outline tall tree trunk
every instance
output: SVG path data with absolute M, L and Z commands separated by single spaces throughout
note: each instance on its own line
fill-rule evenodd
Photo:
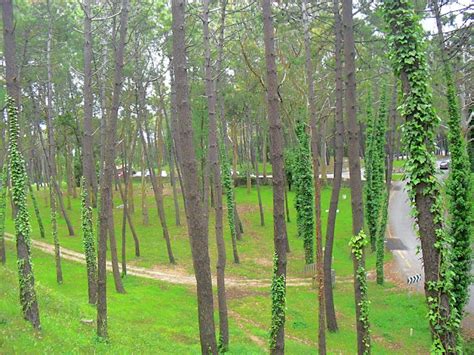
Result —
M 274 278 L 272 284 L 272 289 L 280 288 L 280 297 L 277 297 L 276 302 L 272 302 L 272 309 L 280 309 L 281 312 L 272 312 L 272 328 L 276 327 L 270 348 L 272 354 L 284 354 L 284 330 L 285 318 L 284 301 L 286 290 L 286 273 L 287 259 L 286 255 L 287 243 L 287 235 L 285 217 L 285 208 L 284 204 L 285 194 L 285 179 L 283 155 L 283 129 L 279 109 L 280 103 L 278 93 L 278 79 L 275 58 L 276 57 L 275 48 L 274 30 L 272 17 L 271 0 L 262 0 L 262 10 L 264 29 L 264 35 L 266 70 L 267 104 L 270 140 L 271 158 L 273 169 L 273 207 L 275 262 Z
M 469 299 L 469 290 L 472 280 L 471 272 L 472 262 L 472 245 L 471 241 L 472 229 L 472 181 L 466 144 L 461 127 L 461 119 L 462 111 L 459 106 L 458 96 L 451 66 L 448 59 L 448 52 L 445 43 L 439 6 L 437 1 L 431 1 L 436 19 L 439 43 L 447 90 L 448 111 L 449 115 L 448 124 L 449 129 L 448 136 L 448 143 L 451 154 L 451 163 L 447 188 L 447 193 L 449 197 L 450 229 L 452 236 L 452 242 L 453 254 L 452 259 L 454 275 L 453 290 L 455 300 L 452 304 L 461 320 L 464 314 L 464 308 Z
M 327 124 L 327 120 L 325 117 L 321 117 L 319 126 L 320 130 L 319 134 L 321 139 L 319 143 L 321 147 L 320 153 L 321 175 L 322 184 L 325 185 L 327 184 L 327 167 L 328 163 L 327 156 L 327 147 L 326 138 Z
M 357 122 L 356 111 L 356 87 L 355 46 L 353 26 L 352 0 L 343 0 L 343 22 L 345 77 L 346 82 L 345 91 L 345 110 L 347 117 L 348 128 L 347 132 L 350 181 L 351 195 L 352 219 L 352 230 L 354 237 L 363 231 L 364 224 L 363 213 L 362 186 L 359 154 L 360 150 L 359 126 Z M 361 304 L 362 298 L 361 285 L 357 276 L 357 271 L 359 267 L 364 267 L 365 261 L 363 255 L 360 261 L 353 257 L 354 265 L 354 285 L 358 350 L 358 354 L 361 355 L 370 350 L 370 342 L 365 341 L 369 337 L 368 330 L 364 326 L 361 316 Z
M 72 169 L 70 156 L 72 154 L 69 148 L 68 144 L 66 144 L 64 157 L 65 159 L 66 169 L 66 173 L 67 195 L 67 209 L 71 211 L 71 198 L 73 194 L 72 175 Z
M 177 185 L 175 173 L 175 156 L 174 145 L 171 136 L 171 131 L 167 120 L 167 126 L 168 134 L 170 135 L 169 154 L 170 179 L 170 183 L 172 187 L 174 207 L 175 213 L 175 226 L 181 226 L 180 211 L 179 202 L 178 198 Z
M 110 219 L 112 207 L 112 178 L 114 174 L 115 145 L 116 141 L 116 130 L 122 85 L 122 73 L 124 62 L 124 54 L 127 30 L 127 26 L 129 6 L 129 0 L 122 0 L 120 19 L 119 40 L 116 45 L 114 77 L 114 85 L 112 95 L 112 105 L 110 111 L 110 116 L 106 125 L 105 144 L 103 147 L 103 158 L 104 164 L 100 184 L 100 201 L 99 224 L 98 265 L 98 293 L 97 316 L 97 333 L 99 337 L 108 338 L 107 323 L 106 275 L 107 234 L 111 225 Z
M 326 355 L 326 335 L 324 279 L 322 238 L 321 221 L 321 193 L 319 173 L 319 151 L 318 146 L 320 142 L 318 141 L 317 122 L 316 101 L 313 72 L 313 66 L 311 54 L 311 48 L 309 22 L 309 16 L 307 6 L 307 0 L 302 0 L 302 11 L 304 35 L 306 77 L 308 85 L 308 99 L 309 113 L 311 132 L 311 141 L 312 157 L 314 177 L 314 193 L 316 233 L 316 258 L 317 270 L 318 294 L 318 318 L 319 322 L 318 333 L 318 350 L 320 355 Z M 323 155 L 322 163 L 325 167 L 325 158 Z
M 83 51 L 84 59 L 84 82 L 83 91 L 84 103 L 83 136 L 82 140 L 83 170 L 83 175 L 85 178 L 85 187 L 88 191 L 86 204 L 89 206 L 91 202 L 90 198 L 94 199 L 95 193 L 97 190 L 97 180 L 95 172 L 95 168 L 93 152 L 93 128 L 92 124 L 93 110 L 92 75 L 92 45 L 93 41 L 92 32 L 92 17 L 91 0 L 84 0 L 82 8 L 84 12 L 84 47 Z
M 53 119 L 52 102 L 52 67 L 51 63 L 52 29 L 52 17 L 50 0 L 48 0 L 47 4 L 49 19 L 47 45 L 47 120 L 46 120 L 48 136 L 48 161 L 49 159 L 50 202 L 51 222 L 54 245 L 55 253 L 56 275 L 58 284 L 62 284 L 62 276 L 60 252 L 60 246 L 58 238 L 57 222 L 56 215 L 56 201 L 53 188 L 57 182 L 56 159 L 56 147 L 54 139 L 54 135 L 52 119 Z M 70 222 L 68 224 L 69 227 Z
M 146 165 L 144 153 L 142 151 L 141 166 L 141 196 L 142 200 L 141 204 L 142 210 L 143 225 L 148 226 L 149 224 L 149 215 L 147 201 L 146 177 Z
M 34 277 L 32 267 L 30 245 L 31 245 L 30 234 L 30 224 L 29 215 L 27 210 L 26 189 L 27 176 L 24 160 L 18 144 L 19 136 L 18 111 L 14 99 L 9 96 L 7 100 L 9 124 L 9 156 L 12 190 L 12 201 L 15 226 L 18 274 L 19 278 L 20 300 L 24 319 L 29 321 L 36 330 L 40 328 L 39 310 L 34 285 Z M 9 21 L 13 22 L 13 15 L 10 1 L 3 2 L 4 17 L 11 16 Z M 15 66 L 15 62 L 6 61 L 6 66 Z M 5 12 L 9 12 L 7 16 Z M 10 89 L 12 88 L 11 82 Z
M 387 137 L 386 151 L 387 155 L 386 160 L 386 177 L 385 175 L 387 194 L 388 198 L 390 197 L 390 193 L 392 184 L 393 164 L 394 156 L 394 144 L 396 129 L 397 108 L 398 84 L 397 85 L 398 80 L 395 78 L 394 80 L 391 97 L 390 109 L 389 109 Z
M 160 181 L 155 174 L 148 149 L 148 143 L 145 134 L 150 137 L 148 130 L 141 125 L 146 124 L 145 117 L 143 114 L 145 109 L 145 88 L 143 85 L 137 84 L 139 86 L 138 90 L 139 110 L 138 112 L 139 118 L 140 133 L 142 144 L 144 154 L 150 174 L 150 179 L 154 193 L 155 201 L 163 233 L 163 237 L 165 240 L 167 248 L 169 262 L 172 264 L 176 263 L 172 250 L 165 214 L 162 190 Z M 158 163 L 158 173 L 161 177 L 161 163 Z
M 342 77 L 343 73 L 342 60 L 342 26 L 339 8 L 340 0 L 333 0 L 335 43 L 335 56 L 336 66 L 335 70 L 336 82 L 336 99 L 335 122 L 335 143 L 334 166 L 334 176 L 330 202 L 326 234 L 326 240 L 324 254 L 325 301 L 326 305 L 326 309 L 327 327 L 330 332 L 336 332 L 338 329 L 334 301 L 332 280 L 331 276 L 332 266 L 332 258 L 336 220 L 340 189 L 341 189 L 344 149 L 344 133 L 343 110 L 343 81 Z
M 49 191 L 50 195 L 51 217 L 51 226 L 52 230 L 54 247 L 55 257 L 56 275 L 57 283 L 62 285 L 63 280 L 62 271 L 60 246 L 58 237 L 57 220 L 56 200 L 52 186 L 54 184 L 50 184 L 50 188 Z
M 48 148 L 49 172 L 50 180 L 54 189 L 53 189 L 56 193 L 61 211 L 67 225 L 70 236 L 74 236 L 74 230 L 71 222 L 65 208 L 62 193 L 57 179 L 56 158 L 56 147 L 54 138 L 53 119 L 53 110 L 52 73 L 51 53 L 52 49 L 52 23 L 51 2 L 48 0 L 47 4 L 49 19 L 47 45 L 47 119 L 46 121 L 48 133 Z M 53 207 L 51 205 L 52 213 L 56 213 L 56 211 L 53 212 Z
M 111 192 L 110 201 L 111 199 L 111 207 L 109 210 L 109 225 L 108 229 L 110 252 L 112 268 L 112 273 L 113 275 L 115 288 L 117 293 L 125 294 L 126 292 L 123 285 L 120 273 L 116 238 L 115 231 L 115 226 L 113 210 L 114 209 L 113 202 L 113 192 Z
M 140 246 L 138 236 L 135 229 L 134 224 L 128 209 L 128 208 L 125 207 L 128 205 L 127 193 L 126 191 L 124 192 L 120 183 L 120 181 L 116 172 L 115 174 L 118 184 L 121 197 L 124 207 L 124 216 L 129 225 L 129 227 L 132 233 L 132 236 L 134 240 L 135 256 L 138 257 L 140 256 Z M 124 185 L 125 187 L 125 191 L 127 188 L 126 181 Z M 124 179 L 125 181 L 125 176 Z
M 435 175 L 436 171 L 434 158 L 435 146 L 435 132 L 438 122 L 432 106 L 432 99 L 427 80 L 429 76 L 426 56 L 423 46 L 422 29 L 411 3 L 406 0 L 397 0 L 384 3 L 384 16 L 390 30 L 389 37 L 391 46 L 394 69 L 401 79 L 403 95 L 403 114 L 405 118 L 404 141 L 409 157 L 405 166 L 408 177 L 409 195 L 416 208 L 415 220 L 419 228 L 425 277 L 424 289 L 430 315 L 437 315 L 429 318 L 434 347 L 438 353 L 456 354 L 457 330 L 456 319 L 452 319 L 450 300 L 453 296 L 451 282 L 452 263 L 448 254 L 452 252 L 448 246 L 451 240 L 443 229 L 443 215 L 440 189 Z
M 226 253 L 223 232 L 223 214 L 221 169 L 219 161 L 219 153 L 217 135 L 216 108 L 216 86 L 211 66 L 210 36 L 209 25 L 209 0 L 203 0 L 203 26 L 205 69 L 206 93 L 208 106 L 209 128 L 209 141 L 208 159 L 211 169 L 213 186 L 215 193 L 215 201 L 214 205 L 215 213 L 215 228 L 216 242 L 218 255 L 216 268 L 217 270 L 217 289 L 219 313 L 219 348 L 226 351 L 229 345 L 229 333 L 227 303 L 226 297 L 225 280 Z M 224 26 L 226 0 L 224 0 L 222 5 L 221 26 Z M 218 67 L 216 71 L 218 73 L 221 69 Z
M 180 162 L 182 167 L 185 199 L 187 206 L 188 231 L 191 241 L 191 248 L 197 286 L 198 312 L 201 348 L 202 353 L 208 353 L 217 354 L 217 348 L 213 310 L 213 299 L 211 273 L 208 246 L 208 221 L 203 218 L 206 214 L 203 204 L 200 198 L 197 169 L 196 153 L 194 147 L 190 101 L 188 97 L 189 92 L 186 57 L 185 24 L 185 0 L 172 0 L 173 62 L 173 66 L 175 77 L 177 115 L 180 151 Z
M 16 51 L 15 28 L 14 21 L 12 0 L 2 0 L 0 3 L 2 7 L 3 31 L 5 70 L 5 78 L 8 95 L 14 99 L 17 108 L 20 108 L 20 82 L 17 65 L 16 64 Z
M 262 227 L 265 226 L 264 213 L 262 200 L 261 195 L 260 187 L 259 170 L 259 165 L 257 157 L 256 147 L 255 145 L 251 145 L 251 149 L 253 149 L 253 153 L 251 155 L 252 160 L 253 158 L 253 163 L 255 167 L 256 183 L 257 194 L 258 198 L 259 208 L 260 220 L 260 224 Z

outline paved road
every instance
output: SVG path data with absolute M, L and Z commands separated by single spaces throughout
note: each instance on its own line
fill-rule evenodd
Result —
M 421 251 L 418 256 L 416 253 L 417 248 L 420 244 L 414 229 L 414 220 L 410 216 L 411 209 L 404 182 L 394 182 L 390 198 L 389 211 L 389 220 L 387 246 L 393 253 L 399 273 L 405 281 L 410 276 L 421 274 L 423 279 L 415 285 L 409 285 L 419 292 L 423 292 L 424 275 L 421 260 Z M 471 284 L 470 291 L 470 300 L 465 310 L 472 316 L 474 316 L 474 285 Z M 470 323 L 468 328 L 474 328 L 474 324 Z

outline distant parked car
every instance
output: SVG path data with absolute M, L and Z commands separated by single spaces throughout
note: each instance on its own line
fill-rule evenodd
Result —
M 439 167 L 442 170 L 448 170 L 449 168 L 449 161 L 447 160 L 445 161 L 440 162 Z

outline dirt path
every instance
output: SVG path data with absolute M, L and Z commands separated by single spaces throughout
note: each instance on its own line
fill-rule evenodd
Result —
M 129 265 L 126 272 L 130 275 L 163 281 L 176 284 L 185 285 L 195 285 L 196 281 L 194 275 L 185 275 L 180 272 L 173 272 L 169 270 L 160 270 L 155 267 L 153 270 L 141 267 Z M 226 286 L 233 287 L 251 286 L 252 287 L 270 287 L 270 280 L 262 279 L 228 278 L 226 278 Z M 83 254 L 65 248 L 61 248 L 61 255 L 64 259 L 85 264 L 85 258 Z M 32 247 L 54 256 L 54 246 L 48 243 L 36 240 L 32 240 Z M 287 286 L 311 286 L 311 279 L 297 278 L 287 278 Z M 5 232 L 5 239 L 12 242 L 13 242 L 14 235 Z M 112 266 L 110 261 L 107 261 L 107 269 L 112 272 Z M 213 283 L 217 282 L 213 276 Z

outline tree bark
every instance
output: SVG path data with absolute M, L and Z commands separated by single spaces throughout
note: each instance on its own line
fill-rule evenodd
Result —
M 356 111 L 356 87 L 355 46 L 353 26 L 352 0 L 343 0 L 343 21 L 345 77 L 346 81 L 345 90 L 345 110 L 347 117 L 348 128 L 347 132 L 350 181 L 351 195 L 352 219 L 352 231 L 354 236 L 359 234 L 364 229 L 363 214 L 362 186 L 359 154 L 360 150 L 359 126 L 357 122 Z M 363 267 L 365 263 L 364 256 L 359 261 L 353 256 L 354 268 L 354 285 L 358 350 L 359 355 L 365 354 L 370 349 L 370 345 L 363 341 L 369 336 L 361 319 L 361 309 L 360 305 L 362 299 L 361 286 L 356 274 L 359 266 Z
M 308 97 L 309 115 L 311 131 L 311 140 L 312 158 L 314 177 L 314 192 L 316 235 L 316 254 L 318 293 L 318 319 L 319 323 L 318 332 L 318 350 L 320 355 L 326 355 L 326 333 L 324 279 L 322 238 L 321 221 L 321 191 L 319 173 L 319 146 L 317 126 L 316 98 L 315 93 L 313 71 L 313 66 L 311 54 L 311 49 L 309 23 L 309 16 L 307 6 L 307 0 L 302 0 L 302 11 L 304 35 L 306 77 L 308 85 Z M 321 163 L 325 167 L 325 156 L 322 156 Z
M 99 337 L 108 338 L 107 325 L 106 273 L 107 236 L 111 223 L 110 219 L 112 206 L 112 178 L 114 174 L 114 166 L 116 135 L 116 130 L 122 85 L 122 72 L 124 64 L 124 54 L 127 30 L 127 26 L 129 6 L 129 0 L 122 0 L 122 6 L 120 18 L 119 40 L 116 46 L 114 77 L 114 85 L 112 95 L 112 105 L 110 111 L 110 116 L 106 125 L 105 144 L 103 147 L 103 158 L 104 164 L 100 184 L 100 201 L 99 224 L 98 265 L 98 291 L 97 318 L 97 333 Z
M 16 63 L 16 49 L 15 28 L 14 21 L 12 0 L 2 0 L 1 3 L 2 8 L 3 30 L 4 49 L 5 67 L 5 79 L 9 96 L 13 98 L 18 109 L 20 106 L 20 91 L 18 69 Z
M 275 44 L 271 5 L 271 0 L 262 0 L 262 10 L 264 30 L 265 57 L 266 67 L 267 106 L 269 127 L 271 158 L 273 170 L 273 207 L 274 229 L 274 247 L 277 260 L 276 273 L 275 277 L 283 277 L 283 285 L 286 290 L 286 273 L 287 259 L 286 255 L 287 247 L 287 235 L 285 217 L 285 179 L 283 153 L 283 129 L 279 110 L 280 102 L 278 94 L 278 80 L 275 59 L 276 55 L 275 50 Z M 283 312 L 281 321 L 275 341 L 275 345 L 271 351 L 272 354 L 284 354 L 284 330 L 285 316 Z
M 331 194 L 326 234 L 326 241 L 324 253 L 325 300 L 326 306 L 327 327 L 330 332 L 336 332 L 338 328 L 334 303 L 333 288 L 331 275 L 334 238 L 337 210 L 342 179 L 342 175 L 344 152 L 344 133 L 343 110 L 343 81 L 342 77 L 343 73 L 342 60 L 342 27 L 339 9 L 340 0 L 333 0 L 333 9 L 335 20 L 334 24 L 335 40 L 335 58 L 336 66 L 335 70 L 336 82 L 336 99 L 335 122 L 335 140 L 334 171 L 333 188 Z
M 85 178 L 85 182 L 88 193 L 87 205 L 89 206 L 91 202 L 90 198 L 94 199 L 95 193 L 97 190 L 97 178 L 95 172 L 95 168 L 93 152 L 93 128 L 92 124 L 93 110 L 92 76 L 92 45 L 93 41 L 92 32 L 92 17 L 91 0 L 84 0 L 82 8 L 84 12 L 84 48 L 83 52 L 84 58 L 84 84 L 83 88 L 84 106 L 84 114 L 82 146 L 83 162 L 83 174 Z
M 198 310 L 201 347 L 202 353 L 210 353 L 217 354 L 217 347 L 213 311 L 213 302 L 212 285 L 208 244 L 208 221 L 203 218 L 207 213 L 203 210 L 208 206 L 203 206 L 199 191 L 197 163 L 193 140 L 193 135 L 187 71 L 185 31 L 185 0 L 172 0 L 173 62 L 173 66 L 175 77 L 178 130 L 182 155 L 180 157 L 183 174 L 184 191 L 187 208 L 188 230 L 191 241 L 191 248 L 197 286 Z
M 63 198 L 60 187 L 57 181 L 56 156 L 56 148 L 54 136 L 53 119 L 53 110 L 52 73 L 51 53 L 52 49 L 52 25 L 51 2 L 48 0 L 47 4 L 49 19 L 47 45 L 47 120 L 46 120 L 48 135 L 49 176 L 58 200 L 60 209 L 68 228 L 69 235 L 74 237 L 74 229 L 65 208 Z M 56 213 L 53 209 L 57 208 L 51 204 L 52 213 Z
M 205 69 L 206 92 L 208 107 L 209 129 L 209 141 L 208 159 L 211 169 L 213 186 L 215 193 L 215 201 L 214 205 L 215 213 L 215 233 L 218 256 L 216 268 L 217 270 L 217 290 L 219 313 L 219 334 L 220 348 L 227 351 L 229 344 L 229 334 L 228 317 L 225 281 L 226 252 L 223 234 L 223 207 L 222 196 L 223 192 L 217 135 L 216 108 L 216 86 L 211 66 L 210 36 L 209 25 L 209 0 L 203 0 L 203 27 L 204 47 Z M 221 26 L 224 26 L 226 0 L 222 2 L 221 19 Z M 218 65 L 217 72 L 221 71 Z
M 143 225 L 147 226 L 148 224 L 149 226 L 149 215 L 147 202 L 146 175 L 146 166 L 145 157 L 143 152 L 143 148 L 142 147 L 141 168 L 141 193 L 142 203 L 141 201 L 142 213 Z
M 141 124 L 146 124 L 143 113 L 145 109 L 145 105 L 144 101 L 145 97 L 145 87 L 137 83 L 138 87 L 138 102 L 139 100 L 138 117 L 139 127 L 143 150 L 144 154 L 150 174 L 150 179 L 154 193 L 156 206 L 162 229 L 164 239 L 166 243 L 169 261 L 172 265 L 176 263 L 172 250 L 171 243 L 164 210 L 162 190 L 153 168 L 150 155 L 148 151 L 148 144 L 144 130 L 146 131 L 148 137 L 150 136 L 148 131 Z M 161 164 L 158 164 L 158 173 L 161 177 Z

